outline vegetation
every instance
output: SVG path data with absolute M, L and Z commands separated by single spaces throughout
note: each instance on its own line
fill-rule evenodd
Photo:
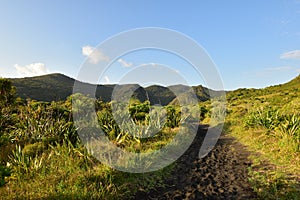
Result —
M 124 129 L 119 126 L 127 127 L 127 122 L 117 123 L 112 113 L 112 106 L 119 102 L 111 101 L 107 96 L 111 95 L 113 86 L 106 86 L 105 95 L 96 101 L 82 94 L 75 94 L 71 96 L 69 90 L 74 80 L 55 73 L 50 76 L 13 80 L 0 79 L 0 197 L 8 199 L 49 198 L 58 199 L 74 198 L 93 199 L 100 199 L 133 198 L 138 191 L 147 191 L 156 186 L 163 186 L 163 178 L 170 175 L 172 165 L 155 172 L 140 174 L 125 173 L 115 170 L 104 165 L 93 157 L 91 152 L 84 147 L 78 135 L 73 121 L 72 114 L 77 113 L 86 116 L 88 109 L 96 109 L 97 122 L 111 142 L 123 149 L 134 152 L 147 152 L 159 149 L 170 142 L 177 133 L 178 126 L 189 117 L 200 119 L 203 123 L 210 122 L 212 105 L 210 101 L 206 101 L 211 91 L 200 86 L 192 88 L 196 93 L 197 98 L 204 101 L 198 105 L 179 106 L 173 92 L 179 92 L 182 98 L 188 97 L 191 88 L 182 85 L 172 86 L 168 88 L 155 86 L 144 88 L 138 87 L 126 110 L 130 116 L 131 123 L 136 124 L 135 129 L 130 128 Z M 250 181 L 254 190 L 260 199 L 300 199 L 300 193 L 300 89 L 300 75 L 293 80 L 285 84 L 259 89 L 239 89 L 227 93 L 227 116 L 225 124 L 225 132 L 247 146 L 251 153 L 252 164 L 249 168 Z M 141 133 L 145 134 L 148 130 L 141 129 L 142 125 L 149 125 L 155 129 L 160 130 L 154 137 L 144 138 L 139 137 Z M 46 85 L 57 89 L 62 80 L 66 85 L 65 90 L 56 91 L 57 99 L 48 95 L 52 92 L 38 92 L 47 89 Z M 165 109 L 165 115 L 159 115 L 157 121 L 151 120 L 151 115 L 155 113 L 155 109 Z M 80 110 L 72 109 L 72 103 L 87 107 Z M 35 95 L 42 95 L 35 99 L 47 101 L 38 101 L 24 98 L 30 97 L 34 99 Z M 130 85 L 124 85 L 124 92 L 130 89 Z M 22 98 L 16 98 L 16 91 Z M 163 96 L 159 98 L 157 90 Z M 151 95 L 147 98 L 143 98 L 147 94 Z M 183 113 L 190 113 L 185 117 Z M 158 103 L 164 106 L 153 105 Z
M 102 199 L 131 198 L 139 191 L 147 191 L 155 186 L 162 185 L 163 178 L 169 174 L 172 165 L 156 172 L 140 174 L 134 174 L 117 171 L 104 165 L 94 158 L 82 144 L 74 126 L 71 108 L 73 96 L 68 97 L 66 101 L 52 102 L 44 102 L 32 100 L 23 101 L 14 97 L 15 90 L 10 81 L 1 78 L 0 82 L 1 102 L 0 163 L 0 194 L 2 198 L 11 199 L 46 198 L 63 199 L 67 198 Z M 176 133 L 176 128 L 181 119 L 179 108 L 173 109 L 169 105 L 167 116 L 167 122 L 165 126 L 156 137 L 148 139 L 140 139 L 120 129 L 112 117 L 111 104 L 99 100 L 95 101 L 81 94 L 74 94 L 81 99 L 77 103 L 85 106 L 90 102 L 94 103 L 100 125 L 109 139 L 120 147 L 132 151 L 152 151 L 166 144 Z M 150 102 L 141 103 L 134 100 L 128 109 L 135 123 L 145 124 L 149 122 Z M 75 112 L 86 112 L 86 109 L 72 111 Z
M 75 80 L 62 74 L 54 73 L 56 74 L 52 74 L 34 77 L 9 79 L 16 88 L 16 94 L 20 97 L 25 100 L 28 98 L 40 101 L 48 102 L 66 100 L 73 92 L 73 88 Z M 128 92 L 131 87 L 136 88 L 132 96 L 142 102 L 150 100 L 151 104 L 160 104 L 164 106 L 168 104 L 175 99 L 176 95 L 175 96 L 174 91 L 180 94 L 185 95 L 185 93 L 191 89 L 191 87 L 187 86 L 180 85 L 176 85 L 168 87 L 164 87 L 155 85 L 144 88 L 138 85 L 127 84 L 129 85 L 121 85 L 120 91 L 124 93 Z M 95 95 L 97 99 L 100 99 L 105 102 L 110 102 L 112 96 L 113 90 L 116 85 L 93 85 L 86 83 L 78 82 L 78 88 L 91 88 L 96 87 Z M 193 86 L 192 88 L 198 97 L 201 101 L 209 99 L 209 90 L 205 88 L 201 86 Z M 82 93 L 86 89 L 82 89 L 80 92 Z M 210 90 L 211 93 L 216 91 Z
M 228 102 L 228 113 L 225 126 L 228 133 L 236 138 L 244 144 L 253 152 L 252 155 L 253 164 L 249 170 L 250 180 L 255 191 L 261 199 L 300 199 L 300 131 L 300 95 L 299 91 L 300 85 L 300 75 L 297 78 L 283 85 L 273 86 L 262 89 L 240 89 L 235 91 L 229 92 L 227 96 Z

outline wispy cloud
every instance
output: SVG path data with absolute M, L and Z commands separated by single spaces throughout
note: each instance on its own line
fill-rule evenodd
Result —
M 108 62 L 109 60 L 108 55 L 107 57 L 104 53 L 97 49 L 93 47 L 89 46 L 86 46 L 82 47 L 82 53 L 83 55 L 88 57 L 89 62 L 92 64 L 97 64 L 101 61 L 105 61 Z
M 44 63 L 34 63 L 27 65 L 23 66 L 16 64 L 14 66 L 16 70 L 18 75 L 23 76 L 34 76 L 43 75 L 49 73 L 49 70 L 46 68 Z
M 154 63 L 144 63 L 139 65 L 140 66 L 149 66 L 156 67 L 160 64 Z
M 122 59 L 118 59 L 118 62 L 124 67 L 129 67 L 133 66 L 133 63 L 129 62 L 126 61 Z
M 296 50 L 292 51 L 286 52 L 280 55 L 280 59 L 300 59 L 300 50 Z
M 104 76 L 105 84 L 110 84 L 111 82 L 108 76 Z

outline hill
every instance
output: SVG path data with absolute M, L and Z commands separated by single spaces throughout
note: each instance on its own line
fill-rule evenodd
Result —
M 50 74 L 41 76 L 22 78 L 14 78 L 10 79 L 15 87 L 18 96 L 24 99 L 28 98 L 46 102 L 64 100 L 73 93 L 73 88 L 75 81 L 75 79 L 69 77 L 59 73 Z M 138 85 L 130 84 L 125 85 L 118 85 L 118 89 L 125 95 L 125 93 L 130 92 L 134 87 L 133 97 L 138 99 L 143 102 L 148 99 L 150 100 L 151 104 L 157 104 L 166 105 L 175 100 L 176 96 L 174 93 L 181 95 L 186 96 L 193 90 L 200 101 L 205 101 L 209 99 L 209 90 L 201 85 L 192 87 L 183 85 L 175 85 L 167 87 L 156 85 L 149 86 L 144 88 Z M 78 82 L 79 88 L 81 88 L 80 91 L 85 91 L 86 94 L 93 93 L 93 91 L 88 91 L 96 87 L 96 97 L 106 102 L 111 101 L 111 97 L 114 89 L 116 85 L 93 85 L 88 83 Z
M 263 104 L 269 104 L 273 106 L 284 106 L 299 97 L 300 87 L 300 75 L 297 76 L 297 77 L 293 79 L 286 83 L 267 87 L 262 89 L 257 89 L 249 88 L 251 89 L 242 88 L 232 91 L 228 92 L 227 95 L 227 99 L 229 102 L 235 102 L 234 104 L 238 105 L 241 103 L 251 102 L 252 105 Z
M 240 142 L 248 147 L 246 148 L 252 152 L 253 161 L 249 175 L 254 189 L 257 193 L 259 199 L 299 199 L 300 195 L 300 142 L 300 76 L 286 83 L 268 87 L 261 89 L 246 89 L 244 88 L 233 91 L 227 92 L 227 114 L 225 124 L 225 129 L 226 133 L 235 138 Z
M 27 98 L 33 99 L 41 101 L 63 100 L 67 98 L 68 96 L 72 94 L 72 90 L 75 80 L 71 78 L 58 73 L 54 73 L 56 74 L 52 74 L 46 75 L 33 77 L 21 78 L 16 78 L 10 79 L 16 88 L 17 95 L 22 98 L 26 99 Z

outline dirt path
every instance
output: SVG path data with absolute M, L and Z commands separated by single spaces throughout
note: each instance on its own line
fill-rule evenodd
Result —
M 208 128 L 203 126 L 198 128 L 198 133 L 191 146 L 176 162 L 176 166 L 172 173 L 173 175 L 165 180 L 166 188 L 156 188 L 148 193 L 140 192 L 136 195 L 136 199 L 207 199 L 251 199 L 255 198 L 255 194 L 251 189 L 247 180 L 247 169 L 251 163 L 247 158 L 248 154 L 243 147 L 243 146 L 232 139 L 222 135 L 221 137 L 213 150 L 205 157 L 201 159 L 198 158 L 199 149 Z

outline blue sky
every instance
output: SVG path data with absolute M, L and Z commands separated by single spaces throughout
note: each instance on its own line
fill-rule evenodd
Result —
M 3 0 L 0 4 L 0 56 L 0 77 L 20 77 L 37 75 L 48 73 L 60 72 L 72 77 L 76 77 L 82 65 L 87 58 L 88 52 L 106 39 L 121 32 L 135 28 L 150 27 L 160 27 L 175 30 L 190 37 L 203 46 L 215 63 L 222 78 L 225 89 L 229 90 L 244 87 L 252 87 L 259 88 L 286 82 L 300 73 L 300 0 L 254 0 L 248 1 L 230 0 L 226 1 L 208 0 L 182 1 L 156 0 L 148 1 L 138 0 L 116 1 L 112 0 L 102 1 L 58 1 L 54 0 L 36 1 L 31 0 L 25 1 Z M 138 55 L 129 55 L 115 63 L 113 72 L 107 74 L 101 82 L 110 83 L 118 82 L 118 78 L 137 65 L 150 62 L 157 53 L 148 51 Z M 193 85 L 202 84 L 203 81 L 194 77 L 188 66 L 166 54 L 160 61 L 164 64 L 169 64 L 181 73 L 185 72 L 189 83 Z

